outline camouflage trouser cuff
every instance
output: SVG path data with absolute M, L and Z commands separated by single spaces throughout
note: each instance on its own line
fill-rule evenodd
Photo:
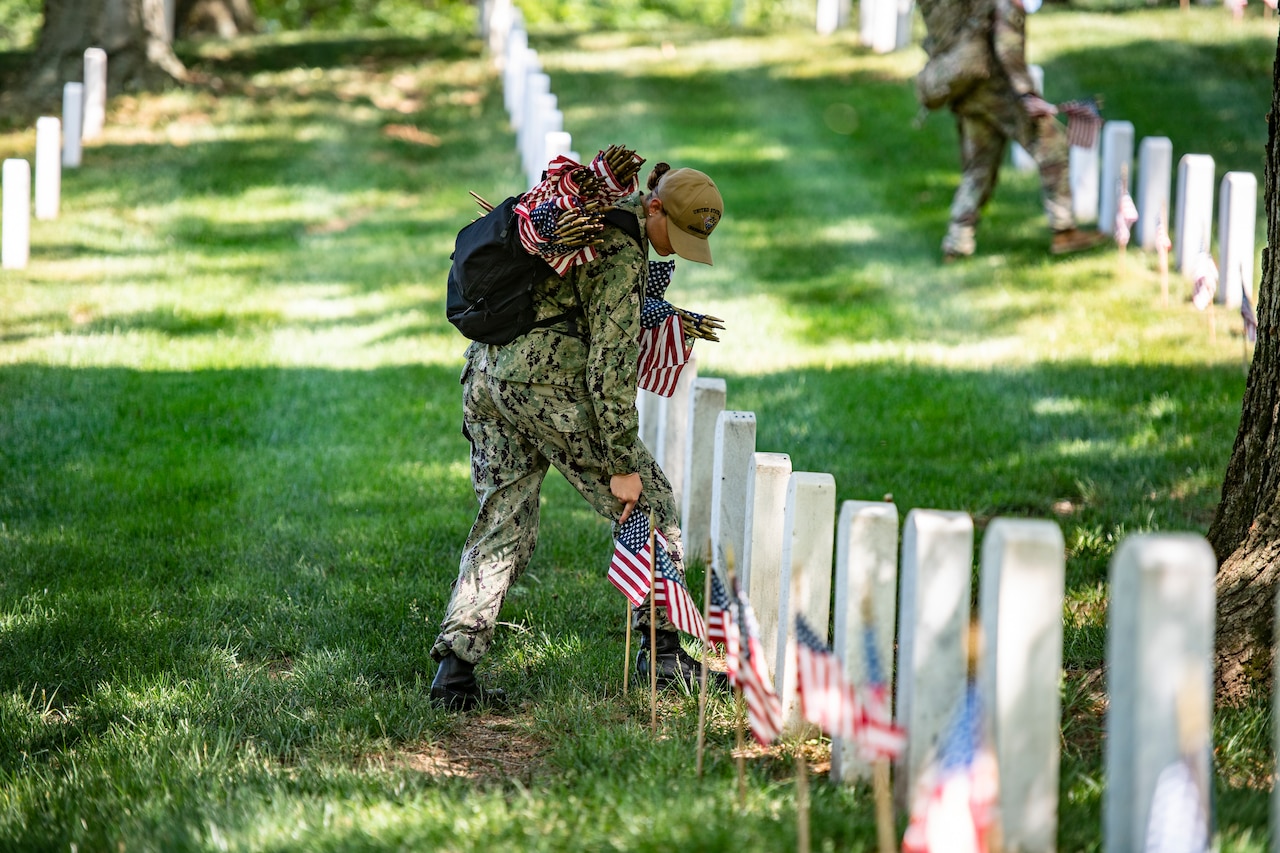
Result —
M 633 630 L 647 632 L 650 624 L 649 609 L 647 603 L 633 609 L 632 614 L 631 625 Z M 656 613 L 656 630 L 663 632 L 674 632 L 678 630 L 671 622 L 664 608 L 658 607 Z

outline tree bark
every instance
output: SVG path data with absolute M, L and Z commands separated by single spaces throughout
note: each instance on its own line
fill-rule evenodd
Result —
M 35 104 L 58 103 L 64 83 L 83 80 L 83 53 L 89 47 L 102 47 L 108 54 L 108 90 L 113 94 L 126 90 L 155 88 L 187 79 L 187 70 L 174 53 L 165 31 L 164 0 L 45 0 L 43 25 L 34 53 L 35 58 L 23 88 L 26 101 Z
M 204 36 L 213 36 L 226 39 L 255 32 L 257 28 L 256 16 L 249 0 L 176 0 L 176 37 L 181 38 Z
M 1280 224 L 1277 220 L 1277 171 L 1280 166 L 1280 151 L 1277 146 L 1277 118 L 1280 114 L 1280 44 L 1278 40 L 1271 109 L 1267 116 L 1268 132 L 1264 178 L 1264 202 L 1267 213 L 1267 249 L 1263 249 L 1257 311 L 1258 338 L 1246 386 L 1239 429 L 1223 483 L 1222 497 L 1207 535 L 1220 563 L 1217 575 L 1217 688 L 1219 701 L 1236 702 L 1257 688 L 1269 686 L 1273 625 L 1277 585 L 1280 581 L 1280 338 L 1276 337 L 1280 306 L 1276 291 L 1280 255 L 1273 249 L 1280 245 Z

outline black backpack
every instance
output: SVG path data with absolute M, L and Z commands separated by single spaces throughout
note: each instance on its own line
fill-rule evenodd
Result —
M 525 251 L 520 242 L 514 209 L 520 198 L 510 197 L 483 216 L 461 229 L 457 235 L 448 279 L 446 313 L 449 320 L 466 338 L 488 344 L 507 344 L 534 328 L 548 327 L 575 318 L 583 312 L 580 306 L 558 315 L 538 321 L 532 293 L 534 286 L 555 273 L 545 261 Z M 622 228 L 639 243 L 639 225 L 637 216 L 611 209 L 604 215 L 607 222 Z

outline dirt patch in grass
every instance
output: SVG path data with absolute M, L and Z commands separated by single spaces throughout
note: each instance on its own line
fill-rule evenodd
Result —
M 399 754 L 398 761 L 404 766 L 433 776 L 466 778 L 475 781 L 503 781 L 516 780 L 528 785 L 541 766 L 547 745 L 507 718 L 487 715 L 467 715 L 442 741 Z

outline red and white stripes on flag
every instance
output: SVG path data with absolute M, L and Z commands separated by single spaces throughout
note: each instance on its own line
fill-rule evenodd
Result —
M 717 572 L 709 565 L 707 571 L 711 573 L 711 592 L 707 607 L 707 634 L 708 642 L 725 646 L 728 650 L 731 640 L 736 651 L 737 638 L 733 623 L 732 604 Z
M 649 520 L 642 512 L 633 512 L 626 522 L 618 528 L 615 537 L 615 547 L 608 572 L 608 578 L 633 605 L 637 607 L 644 602 L 649 592 L 652 580 L 649 541 Z
M 870 761 L 881 759 L 896 760 L 906 748 L 907 732 L 895 724 L 891 710 L 890 694 L 885 668 L 880 664 L 874 625 L 868 624 L 863 626 L 863 646 L 864 660 L 867 672 L 867 683 L 863 689 L 861 698 L 862 718 L 858 733 L 857 741 L 864 759 Z
M 856 738 L 862 715 L 854 690 L 844 676 L 841 662 L 804 619 L 802 615 L 796 614 L 797 661 L 796 682 L 803 718 L 817 725 L 824 732 L 832 736 L 852 740 Z
M 707 631 L 701 614 L 679 572 L 668 554 L 668 543 L 662 532 L 658 531 L 655 535 L 658 568 L 656 578 L 655 604 L 665 609 L 673 625 L 679 630 L 706 641 Z
M 626 185 L 617 179 L 602 151 L 585 167 L 563 154 L 548 163 L 544 179 L 536 186 L 521 196 L 514 210 L 517 216 L 518 234 L 523 248 L 530 254 L 542 258 L 562 277 L 573 266 L 594 260 L 599 254 L 592 246 L 573 248 L 554 243 L 539 231 L 539 224 L 552 229 L 559 213 L 581 208 L 584 202 L 597 201 L 608 207 L 636 191 L 639 181 L 634 177 Z M 598 179 L 599 190 L 587 195 L 576 178 L 584 168 Z M 644 160 L 633 154 L 633 160 L 641 164 Z
M 782 712 L 780 699 L 774 691 L 759 636 L 759 628 L 748 598 L 734 579 L 736 601 L 734 621 L 739 633 L 738 648 L 726 660 L 731 682 L 741 689 L 747 706 L 749 727 L 759 744 L 767 746 L 777 738 L 782 729 Z
M 1138 221 L 1138 213 L 1135 203 L 1127 191 L 1122 186 L 1115 221 L 1115 238 L 1118 245 L 1123 248 L 1129 243 L 1132 225 Z
M 664 397 L 669 397 L 673 394 L 681 372 L 689 360 L 693 344 L 686 343 L 680 316 L 674 315 L 667 318 L 654 328 L 642 328 L 640 336 L 639 387 Z
M 1083 148 L 1091 148 L 1095 145 L 1102 120 L 1096 99 L 1091 97 L 1068 101 L 1058 105 L 1059 112 L 1067 116 L 1067 138 L 1070 145 Z
M 1198 254 L 1194 263 L 1193 272 L 1194 282 L 1192 296 L 1192 303 L 1198 310 L 1205 310 L 1216 296 L 1219 282 L 1219 272 L 1216 264 L 1211 254 L 1207 251 L 1203 251 Z

